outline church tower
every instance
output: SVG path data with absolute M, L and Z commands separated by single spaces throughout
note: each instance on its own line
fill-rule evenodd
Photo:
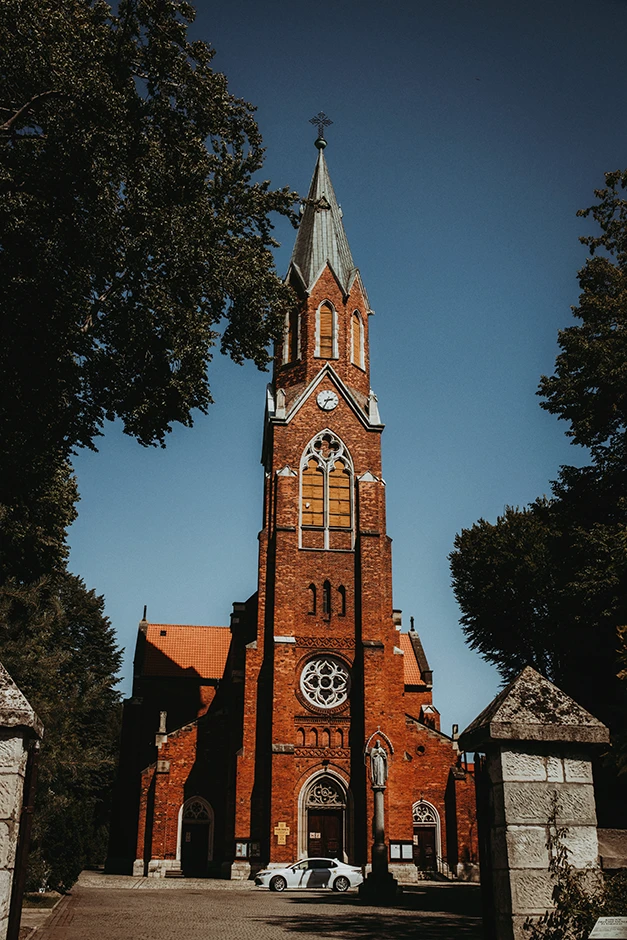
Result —
M 375 732 L 381 735 L 388 750 L 404 736 L 403 691 L 403 659 L 392 609 L 391 541 L 386 533 L 385 488 L 381 468 L 381 419 L 369 379 L 369 318 L 372 314 L 364 285 L 352 257 L 324 155 L 325 139 L 319 136 L 316 166 L 300 223 L 287 278 L 299 298 L 299 307 L 290 315 L 276 353 L 273 380 L 268 387 L 263 452 L 265 483 L 263 528 L 260 535 L 257 639 L 247 647 L 243 746 L 238 760 L 235 839 L 260 841 L 262 855 L 277 864 L 307 855 L 346 858 L 357 863 L 366 862 L 370 788 L 365 785 L 364 747 Z
M 370 381 L 368 296 L 352 257 L 325 158 L 326 141 L 319 135 L 315 170 L 302 215 L 287 277 L 298 299 L 277 345 L 272 380 L 267 389 L 262 458 L 265 479 L 257 590 L 246 602 L 234 604 L 230 627 L 140 622 L 134 666 L 133 695 L 125 704 L 120 774 L 109 855 L 109 869 L 159 877 L 178 875 L 250 878 L 264 865 L 279 866 L 305 859 L 302 878 L 314 877 L 322 859 L 368 864 L 374 798 L 364 755 L 379 741 L 387 768 L 384 804 L 390 867 L 398 879 L 412 882 L 436 872 L 466 877 L 477 856 L 472 772 L 461 760 L 454 738 L 442 733 L 432 699 L 432 674 L 416 630 L 401 632 L 400 612 L 392 609 L 391 539 L 387 536 L 381 458 L 382 423 Z

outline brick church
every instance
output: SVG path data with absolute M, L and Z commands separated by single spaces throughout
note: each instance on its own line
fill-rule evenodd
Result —
M 477 862 L 473 772 L 463 763 L 454 739 L 443 733 L 432 697 L 432 674 L 417 632 L 401 630 L 401 612 L 392 608 L 391 540 L 386 533 L 385 487 L 381 463 L 381 420 L 369 373 L 369 301 L 352 257 L 324 155 L 325 139 L 319 136 L 317 164 L 301 218 L 287 277 L 301 303 L 288 319 L 267 390 L 262 455 L 265 483 L 257 590 L 245 603 L 234 603 L 230 626 L 187 626 L 140 622 L 134 665 L 133 696 L 125 702 L 118 791 L 115 798 L 108 869 L 157 876 L 180 874 L 246 878 L 263 866 L 288 863 L 307 856 L 330 856 L 359 865 L 369 862 L 373 798 L 364 754 L 378 740 L 387 753 L 385 814 L 390 870 L 402 880 L 416 880 L 434 872 L 460 878 Z

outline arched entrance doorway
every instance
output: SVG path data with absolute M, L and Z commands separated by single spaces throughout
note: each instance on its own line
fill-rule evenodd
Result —
M 414 804 L 412 809 L 413 821 L 413 860 L 419 872 L 426 873 L 438 871 L 438 863 L 441 856 L 441 830 L 439 813 L 433 805 L 423 799 Z
M 346 858 L 347 828 L 346 822 L 347 802 L 347 792 L 342 780 L 328 773 L 323 773 L 315 777 L 306 784 L 302 794 L 299 848 L 300 856 L 336 858 L 341 861 Z
M 180 854 L 181 868 L 184 875 L 193 876 L 203 876 L 207 874 L 208 862 L 212 859 L 213 849 L 213 810 L 206 800 L 200 797 L 192 797 L 183 805 L 181 813 L 180 848 Z

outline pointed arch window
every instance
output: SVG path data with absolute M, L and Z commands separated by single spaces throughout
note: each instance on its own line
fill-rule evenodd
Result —
M 350 550 L 353 546 L 353 470 L 350 456 L 342 441 L 328 430 L 316 436 L 307 447 L 301 461 L 301 547 L 308 548 Z
M 336 313 L 332 305 L 327 300 L 318 309 L 317 318 L 316 355 L 321 358 L 328 359 L 337 358 L 337 318 Z
M 297 361 L 300 357 L 300 314 L 298 309 L 294 308 L 287 314 L 284 336 L 283 363 L 286 364 Z
M 320 465 L 317 459 L 313 456 L 308 459 L 302 473 L 302 526 L 324 527 L 324 495 L 325 488 L 324 467 Z
M 361 369 L 365 369 L 364 327 L 363 319 L 358 311 L 354 311 L 351 318 L 351 361 Z

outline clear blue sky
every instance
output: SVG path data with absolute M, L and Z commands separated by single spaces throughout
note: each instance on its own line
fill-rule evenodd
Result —
M 570 306 L 578 300 L 576 273 L 587 255 L 577 239 L 591 224 L 574 213 L 591 203 L 605 171 L 627 166 L 627 2 L 616 0 L 399 0 L 384 5 L 378 0 L 232 0 L 228 3 L 201 2 L 193 33 L 216 47 L 215 68 L 227 74 L 232 92 L 254 103 L 268 155 L 263 176 L 306 194 L 316 158 L 309 118 L 322 109 L 332 118 L 326 154 L 355 262 L 359 266 L 376 314 L 371 323 L 372 382 L 387 426 L 383 438 L 389 533 L 394 538 L 394 604 L 403 610 L 405 629 L 413 613 L 434 671 L 435 693 L 446 731 L 454 721 L 465 727 L 496 693 L 499 676 L 463 643 L 447 560 L 456 532 L 482 517 L 494 521 L 506 504 L 522 505 L 547 492 L 560 464 L 584 460 L 564 436 L 565 425 L 541 411 L 535 392 L 540 374 L 553 371 L 558 328 L 571 324 Z M 145 450 L 110 425 L 97 454 L 81 453 L 75 463 L 82 498 L 79 518 L 70 531 L 71 568 L 106 598 L 106 609 L 127 652 L 122 689 L 128 694 L 136 629 L 145 603 L 152 621 L 228 625 L 231 602 L 247 598 L 255 589 L 262 492 L 261 439 L 266 376 L 249 365 L 240 368 L 217 354 L 210 372 L 215 405 L 191 430 L 175 429 L 165 451 Z M 278 226 L 277 271 L 285 274 L 295 234 L 289 226 Z

